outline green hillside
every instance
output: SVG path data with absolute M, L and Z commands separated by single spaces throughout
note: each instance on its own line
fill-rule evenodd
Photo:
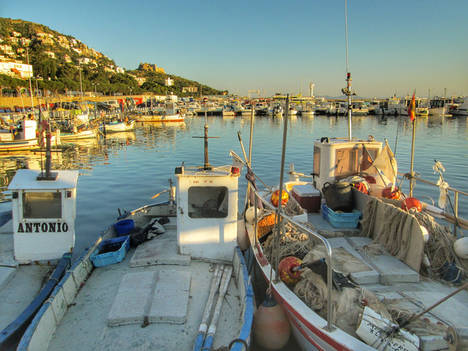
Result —
M 17 60 L 25 63 L 29 62 L 33 65 L 34 83 L 41 89 L 46 89 L 56 93 L 63 93 L 80 90 L 80 71 L 84 91 L 95 91 L 105 94 L 123 94 L 151 92 L 158 94 L 172 93 L 181 96 L 188 96 L 200 93 L 200 88 L 205 95 L 217 95 L 223 93 L 221 91 L 175 75 L 139 69 L 129 71 L 117 66 L 113 60 L 94 49 L 90 48 L 79 40 L 71 36 L 62 34 L 43 25 L 18 19 L 0 18 L 0 55 L 5 60 Z M 3 93 L 8 92 L 13 92 L 20 87 L 27 87 L 30 82 L 0 74 L 0 84 Z M 184 87 L 197 87 L 197 93 L 191 92 L 182 92 Z M 168 76 L 173 79 L 173 85 L 169 87 L 165 86 L 165 81 Z

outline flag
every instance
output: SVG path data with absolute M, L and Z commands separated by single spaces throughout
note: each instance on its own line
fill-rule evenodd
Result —
M 412 122 L 415 118 L 415 92 L 414 92 L 410 103 L 408 107 L 408 115 Z

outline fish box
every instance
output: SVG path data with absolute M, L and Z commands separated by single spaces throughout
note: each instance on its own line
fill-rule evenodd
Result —
M 361 216 L 361 212 L 355 209 L 351 212 L 344 212 L 334 211 L 327 206 L 326 204 L 322 204 L 322 214 L 323 218 L 327 220 L 333 227 L 338 228 L 355 228 L 358 226 L 359 220 Z
M 321 196 L 320 191 L 315 188 L 309 184 L 302 185 L 295 185 L 292 189 L 292 195 L 298 202 L 302 208 L 309 212 L 319 212 L 320 208 L 321 200 Z
M 90 257 L 90 259 L 95 267 L 100 267 L 121 262 L 125 258 L 126 254 L 129 249 L 130 245 L 130 236 L 122 236 L 105 240 L 100 243 L 95 251 Z

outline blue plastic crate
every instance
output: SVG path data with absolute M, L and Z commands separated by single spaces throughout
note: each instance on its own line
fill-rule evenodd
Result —
M 322 204 L 322 214 L 323 218 L 327 220 L 333 227 L 338 228 L 355 228 L 358 226 L 359 220 L 361 216 L 361 211 L 357 210 L 353 210 L 352 212 L 336 212 L 329 208 L 326 204 Z
M 122 236 L 114 238 L 105 240 L 101 242 L 96 250 L 91 254 L 90 259 L 95 267 L 100 267 L 121 262 L 125 257 L 130 247 L 130 236 Z

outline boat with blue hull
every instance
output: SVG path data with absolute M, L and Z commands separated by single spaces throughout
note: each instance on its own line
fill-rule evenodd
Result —
M 237 246 L 238 210 L 238 186 L 239 168 L 230 165 L 215 167 L 209 164 L 205 152 L 205 165 L 200 167 L 188 167 L 183 165 L 175 170 L 176 184 L 165 191 L 169 194 L 169 200 L 150 204 L 120 215 L 117 222 L 104 231 L 97 241 L 72 265 L 30 324 L 18 346 L 18 350 L 32 350 L 135 349 L 201 350 L 227 347 L 231 350 L 241 350 L 249 346 L 254 307 L 253 289 L 242 252 Z

